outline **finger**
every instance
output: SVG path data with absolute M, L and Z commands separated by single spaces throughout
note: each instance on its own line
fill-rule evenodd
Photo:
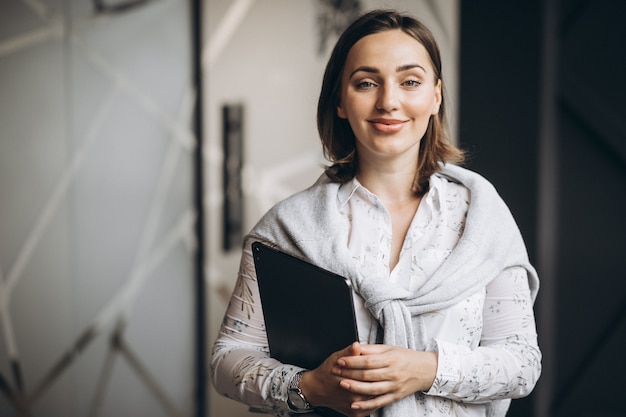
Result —
M 344 368 L 351 369 L 378 369 L 383 368 L 388 366 L 388 359 L 386 356 L 379 354 L 373 354 L 363 355 L 358 356 L 348 356 L 339 358 L 337 362 L 338 365 Z
M 337 356 L 336 365 L 339 366 L 343 366 L 344 360 L 346 358 L 357 357 L 361 354 L 361 350 L 362 346 L 359 342 L 354 342 L 349 346 L 337 352 Z
M 366 345 L 361 345 L 361 355 L 368 355 L 381 354 L 386 353 L 393 348 L 387 345 L 377 344 L 364 344 Z
M 369 397 L 373 396 L 377 396 L 391 392 L 393 386 L 387 381 L 366 382 L 358 380 L 348 379 L 342 379 L 340 382 L 340 387 L 352 393 Z
M 331 370 L 334 375 L 353 380 L 367 382 L 374 382 L 385 381 L 389 379 L 385 370 L 388 368 L 364 369 L 356 369 L 344 367 L 335 367 Z
M 359 356 L 361 353 L 362 347 L 360 343 L 358 342 L 354 342 L 343 351 L 346 351 L 346 355 L 343 355 L 348 357 L 353 356 Z
M 349 347 L 350 355 L 347 356 L 357 356 L 361 355 L 362 350 L 362 346 L 358 341 L 354 341 Z
M 352 402 L 351 409 L 355 410 L 374 411 L 385 406 L 390 404 L 394 401 L 394 397 L 390 394 L 385 394 L 383 395 L 370 397 L 367 399 Z
M 361 346 L 359 342 L 353 342 L 352 344 L 337 352 L 336 353 L 337 357 L 339 358 L 356 356 L 360 355 L 361 350 Z

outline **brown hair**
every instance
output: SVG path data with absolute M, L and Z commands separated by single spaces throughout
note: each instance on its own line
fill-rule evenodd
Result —
M 325 170 L 330 179 L 337 182 L 347 182 L 356 176 L 357 166 L 355 136 L 347 120 L 338 117 L 337 110 L 340 102 L 341 80 L 347 56 L 353 45 L 365 36 L 390 30 L 400 30 L 414 38 L 426 49 L 435 73 L 434 82 L 441 80 L 443 89 L 440 52 L 433 35 L 428 28 L 416 19 L 393 10 L 373 10 L 361 16 L 350 25 L 339 38 L 332 52 L 325 71 L 317 109 L 317 125 L 325 157 L 333 164 Z M 430 118 L 425 134 L 421 141 L 414 190 L 420 196 L 428 190 L 429 178 L 432 174 L 440 170 L 440 164 L 444 162 L 462 163 L 464 159 L 464 153 L 450 142 L 447 132 L 447 123 L 442 90 L 442 99 L 438 113 Z

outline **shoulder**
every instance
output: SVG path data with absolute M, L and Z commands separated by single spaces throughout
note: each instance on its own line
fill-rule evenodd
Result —
M 295 240 L 300 240 L 302 236 L 314 235 L 316 230 L 326 230 L 332 223 L 336 213 L 338 192 L 340 184 L 333 182 L 323 173 L 314 184 L 307 188 L 290 196 L 274 205 L 253 228 L 250 234 L 275 242 L 279 241 L 287 236 Z
M 436 175 L 444 178 L 451 182 L 464 185 L 469 188 L 478 187 L 495 190 L 492 184 L 484 177 L 480 174 L 476 172 L 460 166 L 451 164 L 445 164 L 439 172 L 434 175 Z
M 429 191 L 425 196 L 427 201 L 448 213 L 455 212 L 461 212 L 465 213 L 470 200 L 470 192 L 468 188 L 461 183 L 445 176 L 435 174 L 430 177 L 430 184 Z
M 291 211 L 302 209 L 309 210 L 314 209 L 314 206 L 318 205 L 323 201 L 336 199 L 340 184 L 331 181 L 324 172 L 311 186 L 292 195 L 274 205 L 267 213 L 280 213 L 284 211 Z
M 498 208 L 508 210 L 508 207 L 492 183 L 484 177 L 478 173 L 456 165 L 449 164 L 445 164 L 437 175 L 447 179 L 449 181 L 454 182 L 463 186 L 468 190 L 470 200 L 472 205 L 482 209 L 486 209 L 490 207 L 494 209 Z
M 467 188 L 472 199 L 479 195 L 485 199 L 501 199 L 496 189 L 490 181 L 480 174 L 476 172 L 460 166 L 449 164 L 445 164 L 439 172 L 435 174 L 446 179 L 451 182 L 459 184 Z

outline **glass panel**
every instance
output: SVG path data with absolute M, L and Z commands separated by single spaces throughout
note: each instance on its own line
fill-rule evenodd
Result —
M 191 130 L 193 99 L 190 14 L 188 3 L 173 0 L 144 3 L 117 13 L 97 14 L 91 1 L 35 1 L 3 0 L 0 6 L 0 230 L 0 394 L 0 415 L 13 415 L 20 400 L 32 416 L 191 416 L 194 393 L 194 280 L 193 134 Z

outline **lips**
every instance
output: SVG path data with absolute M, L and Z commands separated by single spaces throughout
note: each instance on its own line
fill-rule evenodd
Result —
M 373 128 L 380 132 L 387 133 L 395 133 L 401 130 L 406 122 L 406 120 L 394 119 L 379 118 L 377 119 L 372 119 L 367 121 L 373 126 Z

